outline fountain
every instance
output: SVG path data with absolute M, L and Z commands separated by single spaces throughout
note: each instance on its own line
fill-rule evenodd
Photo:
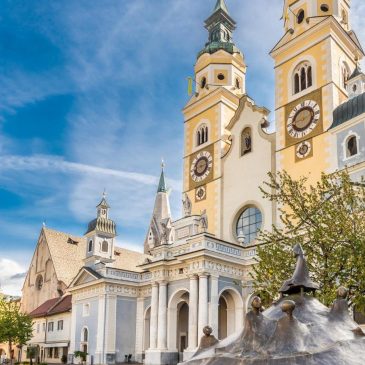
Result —
M 198 350 L 190 360 L 182 364 L 187 365 L 365 365 L 365 336 L 362 330 L 350 317 L 347 298 L 349 292 L 341 286 L 337 292 L 337 297 L 332 308 L 328 308 L 318 301 L 314 295 L 319 286 L 310 279 L 304 253 L 300 245 L 296 245 L 293 250 L 297 260 L 295 272 L 291 278 L 285 282 L 280 290 L 281 298 L 263 312 L 260 297 L 255 297 L 252 302 L 252 309 L 246 316 L 242 332 L 221 341 L 216 340 L 211 334 L 212 330 L 206 327 Z

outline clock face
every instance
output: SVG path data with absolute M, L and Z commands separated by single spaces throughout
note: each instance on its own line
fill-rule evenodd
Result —
M 308 157 L 312 150 L 312 147 L 310 142 L 308 141 L 303 141 L 305 142 L 301 142 L 296 148 L 296 154 L 299 159 L 302 159 Z
M 287 124 L 287 130 L 289 135 L 294 138 L 302 138 L 312 132 L 317 125 L 320 117 L 320 110 L 319 106 L 315 101 L 311 100 L 306 100 L 296 106 L 291 112 L 288 119 Z
M 194 159 L 191 166 L 190 173 L 192 178 L 195 182 L 199 182 L 205 180 L 210 173 L 213 163 L 213 159 L 210 153 L 206 151 L 201 151 L 203 152 L 198 153 L 196 157 Z

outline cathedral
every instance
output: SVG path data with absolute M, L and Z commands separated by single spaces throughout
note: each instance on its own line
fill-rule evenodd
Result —
M 365 54 L 350 24 L 350 0 L 285 0 L 283 6 L 283 36 L 269 53 L 274 61 L 275 91 L 275 133 L 269 133 L 269 110 L 257 104 L 247 92 L 245 82 L 247 67 L 243 51 L 233 41 L 236 24 L 223 0 L 217 0 L 211 15 L 204 21 L 209 39 L 198 53 L 195 68 L 195 91 L 184 108 L 184 138 L 182 216 L 175 220 L 171 215 L 163 165 L 149 225 L 146 229 L 143 254 L 116 247 L 117 224 L 112 220 L 112 210 L 104 195 L 96 208 L 95 219 L 91 220 L 84 235 L 78 237 L 44 227 L 41 231 L 23 288 L 22 308 L 34 318 L 34 336 L 29 345 L 37 347 L 39 361 L 58 364 L 62 356 L 69 363 L 80 363 L 79 351 L 87 353 L 86 364 L 111 364 L 134 361 L 148 365 L 173 365 L 192 356 L 196 350 L 204 326 L 210 325 L 216 338 L 223 339 L 240 330 L 253 294 L 250 273 L 255 262 L 258 232 L 278 224 L 277 209 L 274 203 L 263 199 L 259 188 L 269 172 L 285 170 L 293 177 L 307 176 L 311 183 L 317 182 L 322 172 L 329 173 L 347 167 L 355 180 L 364 175 L 365 157 L 365 77 L 358 64 Z

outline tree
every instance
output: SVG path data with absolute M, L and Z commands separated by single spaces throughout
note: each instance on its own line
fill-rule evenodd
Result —
M 330 175 L 322 174 L 321 179 L 316 185 L 310 186 L 306 177 L 294 180 L 285 172 L 269 174 L 269 181 L 265 182 L 261 190 L 265 198 L 277 204 L 279 215 L 279 224 L 273 226 L 271 231 L 260 232 L 257 263 L 254 267 L 252 276 L 255 280 L 255 290 L 260 291 L 266 291 L 271 298 L 275 298 L 284 280 L 291 277 L 295 263 L 292 251 L 293 245 L 300 242 L 305 252 L 312 279 L 320 285 L 317 295 L 322 302 L 328 306 L 334 301 L 339 284 L 345 286 L 350 289 L 350 299 L 357 309 L 365 310 L 365 186 L 362 181 L 358 183 L 351 181 L 347 170 Z
M 21 347 L 27 343 L 32 337 L 32 319 L 26 314 L 21 312 L 19 302 L 10 299 L 0 298 L 0 342 L 8 343 L 9 349 L 9 354 L 12 359 L 13 347 L 15 344 Z

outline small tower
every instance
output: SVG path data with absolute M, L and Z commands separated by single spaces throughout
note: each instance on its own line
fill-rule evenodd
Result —
M 150 225 L 147 234 L 144 245 L 144 252 L 147 253 L 152 249 L 158 246 L 168 244 L 172 241 L 173 237 L 172 232 L 172 222 L 169 198 L 166 186 L 164 171 L 164 164 L 162 161 L 161 169 L 161 173 L 154 206 L 153 213 Z
M 349 99 L 351 99 L 365 92 L 365 74 L 362 72 L 359 64 L 357 64 L 357 66 L 354 71 L 349 78 L 347 82 L 347 88 Z
M 111 264 L 114 260 L 114 239 L 116 236 L 116 223 L 108 218 L 110 206 L 107 204 L 105 191 L 101 201 L 97 206 L 97 218 L 93 220 L 88 224 L 88 228 L 85 236 L 87 240 L 86 251 L 85 265 L 91 267 L 98 263 Z

